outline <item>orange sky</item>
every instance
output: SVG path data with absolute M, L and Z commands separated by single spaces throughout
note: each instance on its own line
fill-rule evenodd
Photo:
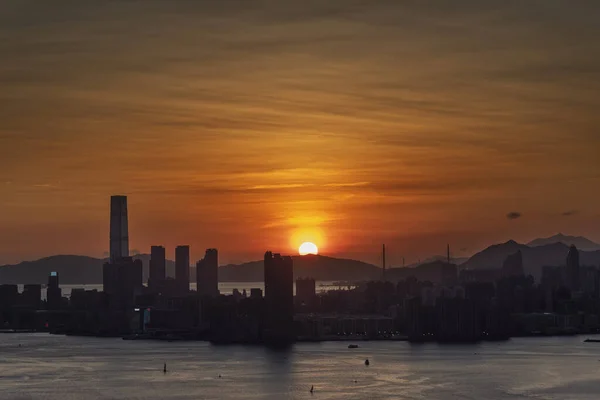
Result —
M 197 259 L 206 247 L 219 247 L 222 263 L 259 259 L 266 249 L 290 253 L 304 240 L 315 241 L 323 253 L 379 262 L 380 244 L 388 243 L 390 264 L 409 262 L 443 252 L 449 241 L 456 256 L 468 255 L 492 243 L 512 238 L 524 241 L 562 231 L 600 241 L 600 26 L 598 1 L 341 1 L 195 1 L 41 2 L 1 1 L 0 8 L 0 264 L 60 253 L 100 256 L 108 249 L 108 210 L 110 194 L 129 195 L 131 248 L 147 253 L 151 244 L 165 244 L 172 258 L 175 244 L 190 244 Z M 509 211 L 523 214 L 519 219 L 507 219 Z

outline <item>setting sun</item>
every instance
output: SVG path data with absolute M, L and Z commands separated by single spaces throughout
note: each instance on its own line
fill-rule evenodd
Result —
M 305 242 L 300 245 L 299 250 L 299 254 L 302 255 L 314 254 L 314 255 L 318 254 L 318 248 L 314 243 L 310 242 Z

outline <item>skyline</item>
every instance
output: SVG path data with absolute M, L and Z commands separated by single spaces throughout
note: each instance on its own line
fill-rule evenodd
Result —
M 363 260 L 378 265 L 380 244 L 387 243 L 389 263 L 411 262 L 442 253 L 450 242 L 455 258 L 475 253 L 488 245 L 513 239 L 522 242 L 564 231 L 600 242 L 600 186 L 599 131 L 600 82 L 599 3 L 533 2 L 504 1 L 418 4 L 389 2 L 304 2 L 302 7 L 291 2 L 204 4 L 192 2 L 90 3 L 28 7 L 18 1 L 5 1 L 0 19 L 0 83 L 0 265 L 56 254 L 83 254 L 99 257 L 108 251 L 107 197 L 115 192 L 129 196 L 130 248 L 148 254 L 151 245 L 164 245 L 170 255 L 178 244 L 190 244 L 194 261 L 208 248 L 218 248 L 224 264 L 261 259 L 265 249 L 295 254 L 300 242 L 314 242 L 322 254 Z M 37 29 L 27 29 L 33 19 Z

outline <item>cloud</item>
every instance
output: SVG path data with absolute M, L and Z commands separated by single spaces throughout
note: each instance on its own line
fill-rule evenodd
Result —
M 567 217 L 572 216 L 577 214 L 579 212 L 576 210 L 568 210 L 570 211 L 566 211 L 561 214 L 563 216 Z
M 522 214 L 519 212 L 512 211 L 514 212 L 509 212 L 506 216 L 506 218 L 510 220 L 514 220 L 518 219 L 522 217 Z

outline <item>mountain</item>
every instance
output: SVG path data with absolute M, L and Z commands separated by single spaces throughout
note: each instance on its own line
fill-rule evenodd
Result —
M 47 284 L 49 273 L 56 272 L 59 274 L 60 283 L 65 284 L 102 284 L 102 266 L 108 259 L 99 259 L 85 256 L 71 255 L 57 255 L 44 258 L 34 261 L 23 262 L 15 265 L 10 265 L 0 266 L 0 284 L 23 284 L 30 283 Z M 133 259 L 141 259 L 144 265 L 143 272 L 144 281 L 147 281 L 150 255 L 146 254 L 133 255 Z M 171 276 L 174 274 L 174 262 L 167 260 L 167 274 Z
M 319 255 L 308 255 L 304 256 L 293 256 L 294 266 L 294 277 L 311 277 L 317 280 L 332 281 L 347 281 L 376 279 L 381 276 L 381 268 L 356 260 L 335 258 Z M 219 280 L 223 282 L 231 281 L 250 282 L 262 281 L 264 268 L 262 260 L 236 265 L 228 265 L 219 267 Z
M 36 283 L 43 284 L 47 283 L 50 272 L 58 272 L 61 284 L 102 284 L 102 266 L 107 260 L 83 256 L 67 255 L 57 255 L 33 261 L 25 262 L 15 265 L 0 266 L 0 284 L 17 284 Z M 375 279 L 381 276 L 381 269 L 373 265 L 354 260 L 334 258 L 318 255 L 309 255 L 305 256 L 294 256 L 294 277 L 312 277 L 318 280 L 340 281 L 349 280 L 362 280 Z M 223 282 L 255 282 L 264 280 L 263 269 L 263 260 L 236 265 L 228 265 L 219 267 L 219 280 Z M 134 256 L 134 258 L 143 260 L 143 279 L 147 281 L 149 261 L 150 257 L 147 253 Z M 174 261 L 167 260 L 167 276 L 174 276 Z M 195 282 L 195 267 L 191 266 L 190 271 L 190 281 Z
M 527 245 L 521 244 L 511 240 L 505 243 L 494 245 L 489 247 L 473 256 L 466 262 L 461 265 L 461 268 L 472 269 L 497 269 L 501 268 L 504 261 L 508 256 L 513 254 L 520 250 L 523 256 L 523 264 L 526 273 L 533 275 L 536 280 L 541 279 L 542 266 L 561 266 L 566 264 L 566 259 L 569 249 L 568 245 L 561 243 L 555 243 L 532 247 Z M 580 259 L 581 265 L 599 266 L 600 262 L 600 251 L 580 251 Z
M 405 268 L 413 268 L 417 267 L 421 265 L 434 263 L 438 261 L 447 261 L 447 256 L 442 255 L 438 255 L 436 256 L 430 257 L 417 263 L 410 264 L 405 266 Z M 453 263 L 459 265 L 465 263 L 470 258 L 466 257 L 454 257 L 456 258 L 451 258 L 451 263 Z
M 557 243 L 561 243 L 569 246 L 574 244 L 578 249 L 588 251 L 593 251 L 600 250 L 600 245 L 584 237 L 578 236 L 570 236 L 559 233 L 559 234 L 546 238 L 539 238 L 532 241 L 527 244 L 527 246 L 532 247 L 537 247 Z
M 14 265 L 8 265 L 0 267 L 0 283 L 5 284 L 22 284 L 29 283 L 46 284 L 49 276 L 51 272 L 58 272 L 60 283 L 69 284 L 93 284 L 102 282 L 102 270 L 103 260 L 85 256 L 67 255 L 58 255 L 40 259 L 35 261 L 29 261 Z

